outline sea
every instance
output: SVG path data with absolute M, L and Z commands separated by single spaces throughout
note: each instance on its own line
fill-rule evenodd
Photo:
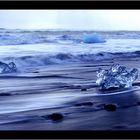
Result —
M 61 65 L 71 63 L 86 63 L 95 61 L 99 60 L 110 59 L 120 57 L 140 56 L 140 31 L 64 31 L 58 30 L 60 31 L 54 30 L 30 30 L 0 29 L 0 60 L 3 62 L 13 62 L 17 65 L 18 69 L 22 71 L 25 68 L 29 66 L 46 66 L 55 64 L 59 64 Z M 96 33 L 103 37 L 107 41 L 103 43 L 92 43 L 88 44 L 83 42 L 83 36 L 86 34 L 90 34 L 92 33 Z

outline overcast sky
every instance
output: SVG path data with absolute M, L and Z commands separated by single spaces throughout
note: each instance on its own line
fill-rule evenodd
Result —
M 62 29 L 81 30 L 140 30 L 140 10 L 0 10 L 0 28 L 27 29 L 58 29 L 58 28 Z

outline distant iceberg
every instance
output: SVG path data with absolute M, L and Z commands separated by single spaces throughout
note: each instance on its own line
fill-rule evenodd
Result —
M 83 36 L 83 42 L 86 43 L 90 43 L 88 44 L 93 43 L 102 43 L 106 42 L 104 38 L 103 38 L 99 35 L 97 33 L 93 33 L 91 34 L 87 34 Z

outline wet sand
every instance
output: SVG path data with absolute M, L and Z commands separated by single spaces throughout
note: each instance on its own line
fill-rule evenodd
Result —
M 120 59 L 107 60 L 84 64 L 67 64 L 59 66 L 57 65 L 43 67 L 35 69 L 30 69 L 24 74 L 18 74 L 15 76 L 1 76 L 0 79 L 1 84 L 0 87 L 0 130 L 140 130 L 140 90 L 139 88 L 140 84 L 140 76 L 135 82 L 132 89 L 111 91 L 107 91 L 101 92 L 95 82 L 96 80 L 96 71 L 99 67 L 102 68 L 109 68 L 112 64 L 117 63 L 125 66 L 129 69 L 138 68 L 140 73 L 140 58 L 118 58 Z M 119 93 L 112 95 L 110 93 Z M 104 95 L 108 93 L 109 96 Z

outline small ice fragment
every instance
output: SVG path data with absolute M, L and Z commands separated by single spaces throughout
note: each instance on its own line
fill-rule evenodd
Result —
M 101 36 L 95 33 L 91 33 L 93 34 L 87 34 L 83 36 L 83 42 L 86 43 L 102 43 L 106 42 Z
M 0 63 L 0 73 L 8 73 L 15 72 L 17 69 L 15 63 L 11 62 L 8 64 L 1 62 Z
M 104 70 L 100 68 L 97 72 L 97 78 L 96 82 L 100 87 L 100 89 L 106 89 L 127 88 L 131 87 L 133 82 L 138 78 L 138 69 L 135 68 L 129 72 L 125 69 L 127 68 L 123 66 L 118 65 L 120 64 L 115 64 L 117 65 L 113 65 L 109 70 Z
M 10 62 L 8 65 L 9 67 L 12 71 L 16 71 L 17 70 L 16 66 L 14 62 Z
M 71 36 L 67 35 L 63 35 L 57 38 L 64 41 L 70 40 L 73 40 Z
M 67 35 L 63 35 L 59 37 L 59 38 L 63 40 L 66 40 L 70 37 Z

